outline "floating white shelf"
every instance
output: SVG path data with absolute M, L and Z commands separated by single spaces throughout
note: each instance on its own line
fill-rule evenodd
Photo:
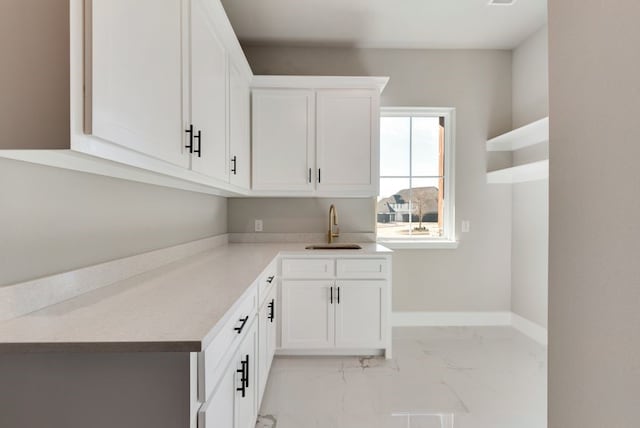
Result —
M 491 139 L 486 142 L 486 151 L 511 151 L 520 149 L 529 146 L 544 142 L 549 140 L 549 117 L 544 118 Z
M 492 171 L 487 173 L 487 183 L 497 184 L 500 183 L 517 183 L 540 180 L 548 178 L 549 172 L 549 161 L 547 160 L 540 161 L 524 164 L 508 168 Z

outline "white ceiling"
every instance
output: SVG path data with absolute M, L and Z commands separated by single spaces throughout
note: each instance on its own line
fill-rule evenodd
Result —
M 547 0 L 516 0 L 512 6 L 488 6 L 489 0 L 221 0 L 240 41 L 247 43 L 394 48 L 415 48 L 448 49 L 464 48 L 477 49 L 511 49 L 547 22 Z
M 240 40 L 245 43 L 393 48 L 458 49 L 512 49 L 528 36 L 545 24 L 547 20 L 547 0 L 516 0 L 512 6 L 488 6 L 489 0 L 221 0 Z

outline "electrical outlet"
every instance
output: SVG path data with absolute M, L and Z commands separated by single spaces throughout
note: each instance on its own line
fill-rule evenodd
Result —
M 254 226 L 255 232 L 262 232 L 263 230 L 263 221 L 260 219 L 256 219 L 255 222 L 255 228 Z
M 463 220 L 461 223 L 461 231 L 464 233 L 470 232 L 470 221 L 468 220 Z

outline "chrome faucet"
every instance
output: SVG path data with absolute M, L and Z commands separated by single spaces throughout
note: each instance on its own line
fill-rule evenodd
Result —
M 335 205 L 331 204 L 329 211 L 329 219 L 328 242 L 329 244 L 333 243 L 334 238 L 339 237 L 339 231 L 337 213 Z M 334 224 L 336 227 L 335 232 L 333 228 Z

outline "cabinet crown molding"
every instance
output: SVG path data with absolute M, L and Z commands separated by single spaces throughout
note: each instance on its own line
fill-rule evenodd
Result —
M 385 89 L 390 77 L 380 76 L 299 76 L 277 75 L 254 75 L 251 84 L 252 88 L 283 88 L 296 89 L 341 89 L 345 88 L 354 89 L 378 89 L 380 93 Z

